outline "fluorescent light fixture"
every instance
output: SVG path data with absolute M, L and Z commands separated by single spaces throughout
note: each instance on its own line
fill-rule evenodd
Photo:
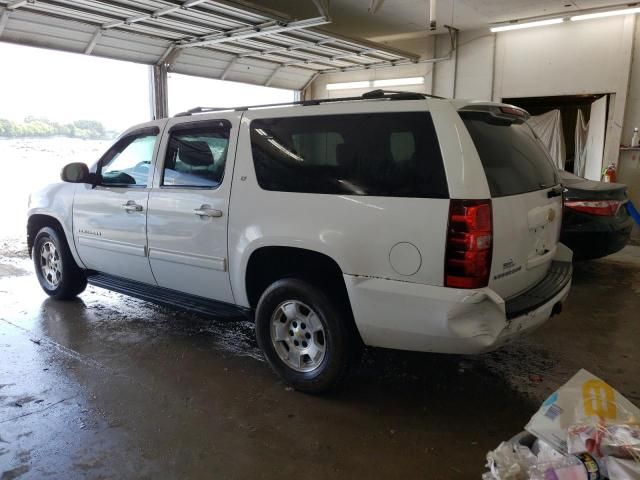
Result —
M 334 90 L 351 89 L 366 88 L 370 87 L 370 81 L 356 81 L 354 82 L 330 83 L 326 87 L 327 90 Z
M 523 23 L 516 23 L 497 27 L 493 27 L 489 30 L 494 33 L 512 30 L 531 28 L 562 23 L 565 20 L 562 18 L 555 18 L 551 19 L 529 22 Z
M 633 14 L 640 13 L 640 7 L 635 8 L 631 8 L 618 10 L 607 11 L 603 12 L 598 12 L 580 15 L 570 17 L 570 21 L 580 21 L 613 16 L 622 15 Z
M 396 86 L 419 85 L 423 85 L 425 80 L 424 77 L 410 77 L 406 78 L 384 79 L 373 81 L 373 87 L 385 87 Z

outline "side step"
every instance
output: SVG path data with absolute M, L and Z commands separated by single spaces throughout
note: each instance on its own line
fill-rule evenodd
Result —
M 252 310 L 213 300 L 180 292 L 162 287 L 142 283 L 103 273 L 95 273 L 87 278 L 89 284 L 160 305 L 223 319 L 254 319 Z

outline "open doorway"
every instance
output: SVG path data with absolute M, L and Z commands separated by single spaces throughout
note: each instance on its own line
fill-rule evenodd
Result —
M 582 113 L 585 123 L 590 122 L 591 108 L 592 104 L 607 94 L 589 94 L 587 95 L 579 95 L 536 97 L 510 98 L 504 98 L 503 102 L 515 105 L 525 109 L 533 116 L 540 115 L 555 109 L 560 110 L 564 142 L 566 149 L 566 154 L 565 171 L 574 172 L 575 153 L 576 153 L 575 135 L 578 113 L 579 109 Z M 605 118 L 608 118 L 608 101 L 607 104 Z

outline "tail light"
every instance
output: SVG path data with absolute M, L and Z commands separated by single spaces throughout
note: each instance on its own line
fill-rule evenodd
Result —
M 564 207 L 580 212 L 586 213 L 599 216 L 615 216 L 623 202 L 618 200 L 589 201 L 565 200 Z
M 445 286 L 459 288 L 478 288 L 487 286 L 490 272 L 492 249 L 492 212 L 490 200 L 458 200 L 452 199 L 450 205 L 445 262 Z

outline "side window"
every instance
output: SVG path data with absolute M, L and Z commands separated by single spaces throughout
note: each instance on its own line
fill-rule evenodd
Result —
M 100 172 L 102 176 L 102 184 L 120 186 L 146 186 L 151 165 L 153 158 L 153 153 L 157 136 L 154 133 L 140 136 L 127 138 L 118 143 L 108 152 L 106 157 L 101 162 L 101 167 Z
M 297 133 L 292 135 L 292 141 L 296 151 L 299 152 L 300 156 L 309 162 L 318 165 L 324 164 L 337 165 L 336 152 L 337 146 L 344 143 L 342 135 L 338 132 L 330 132 Z
M 251 141 L 253 160 L 259 185 L 265 190 L 325 194 L 430 198 L 448 198 L 448 187 L 438 140 L 430 114 L 426 112 L 383 113 L 330 115 L 259 119 L 251 122 Z
M 165 159 L 161 185 L 175 187 L 189 187 L 216 188 L 221 184 L 224 173 L 229 142 L 230 126 L 227 122 L 217 122 L 211 126 L 192 127 L 171 132 Z

